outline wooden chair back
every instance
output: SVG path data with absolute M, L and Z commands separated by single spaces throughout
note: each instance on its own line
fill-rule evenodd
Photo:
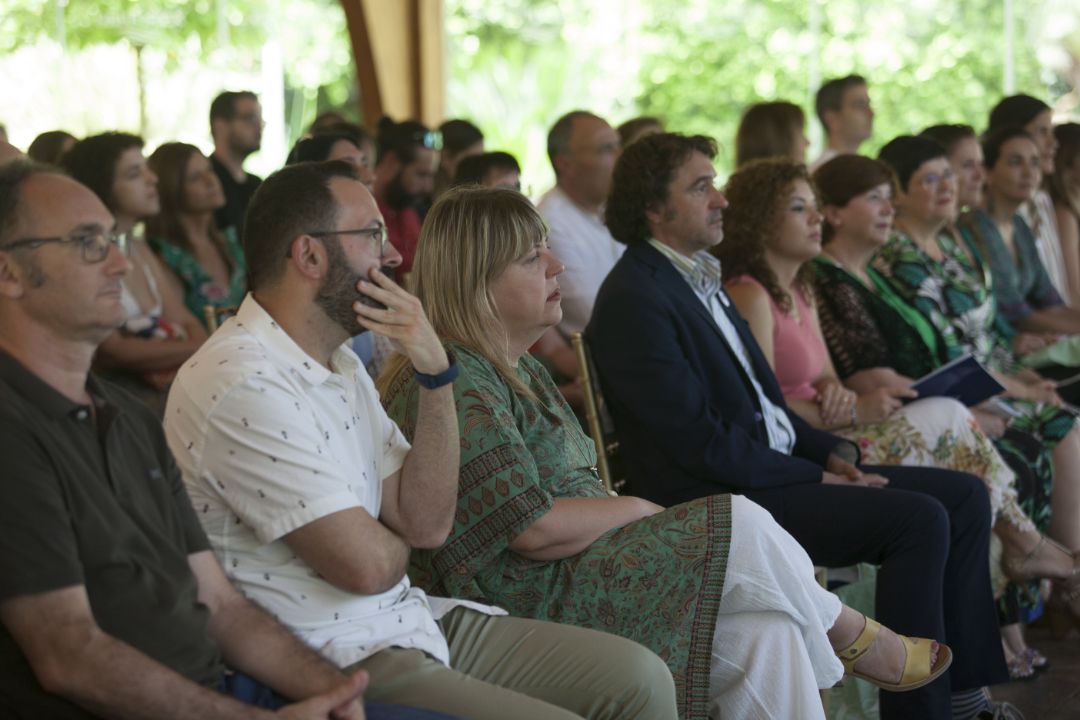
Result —
M 207 330 L 208 334 L 213 334 L 224 321 L 236 314 L 237 310 L 236 306 L 218 306 L 211 304 L 207 304 L 203 306 L 203 317 Z
M 606 432 L 605 426 L 610 427 L 610 422 L 605 416 L 605 406 L 590 352 L 586 341 L 580 332 L 576 332 L 571 335 L 571 343 L 577 356 L 581 382 L 584 393 L 585 411 L 587 428 L 596 448 L 597 464 L 597 472 L 606 490 L 613 495 L 625 487 L 625 479 L 614 477 L 613 466 L 617 465 L 618 441 L 613 432 Z

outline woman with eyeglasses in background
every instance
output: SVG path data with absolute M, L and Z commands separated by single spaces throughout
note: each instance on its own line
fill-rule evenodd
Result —
M 147 235 L 151 244 L 165 263 L 182 281 L 185 306 L 200 320 L 205 320 L 204 307 L 233 308 L 240 304 L 246 291 L 246 266 L 242 248 L 234 228 L 218 229 L 214 220 L 214 211 L 225 205 L 225 198 L 222 187 L 207 158 L 193 145 L 171 141 L 157 148 L 148 160 L 149 166 L 158 178 L 162 212 L 147 221 Z
M 128 254 L 132 269 L 124 278 L 121 301 L 126 311 L 125 323 L 101 344 L 95 358 L 95 369 L 129 390 L 161 414 L 168 388 L 177 369 L 205 340 L 206 334 L 198 320 L 183 304 L 179 281 L 144 242 L 142 221 L 157 214 L 160 209 L 156 175 L 150 170 L 142 153 L 143 141 L 137 136 L 116 132 L 92 136 L 78 142 L 63 157 L 62 166 L 71 176 L 94 191 L 114 216 L 117 232 L 128 234 Z
M 927 138 L 901 135 L 882 147 L 879 158 L 896 172 L 899 187 L 894 203 L 897 209 L 893 235 L 873 260 L 873 266 L 889 283 L 891 288 L 933 327 L 940 346 L 940 362 L 946 362 L 970 353 L 983 364 L 1006 389 L 1001 397 L 1010 417 L 1010 427 L 1024 432 L 1039 442 L 1034 448 L 1014 447 L 1015 452 L 1025 454 L 1053 511 L 1031 519 L 1074 555 L 1080 548 L 1080 433 L 1075 417 L 1063 408 L 1054 383 L 1020 366 L 1000 317 L 989 283 L 990 271 L 963 248 L 963 242 L 943 230 L 955 212 L 955 180 L 943 146 Z M 1074 576 L 1070 583 L 1059 583 L 1054 603 L 1060 627 L 1069 622 L 1080 623 L 1080 577 Z M 998 434 L 984 424 L 985 432 Z

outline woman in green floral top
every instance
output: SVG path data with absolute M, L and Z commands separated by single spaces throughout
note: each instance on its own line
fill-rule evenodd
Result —
M 246 266 L 242 248 L 234 228 L 219 231 L 214 224 L 214 210 L 224 205 L 225 199 L 222 188 L 207 159 L 196 147 L 183 143 L 165 143 L 148 158 L 148 163 L 159 179 L 161 213 L 146 224 L 150 242 L 165 263 L 182 280 L 185 305 L 200 320 L 205 318 L 204 308 L 209 305 L 219 308 L 231 308 L 240 305 L 246 291 Z
M 413 551 L 410 578 L 432 592 L 501 605 L 514 614 L 605 630 L 638 641 L 665 659 L 676 681 L 680 717 L 823 717 L 816 688 L 831 686 L 842 673 L 833 650 L 848 645 L 864 625 L 864 619 L 814 582 L 812 565 L 804 550 L 760 507 L 740 496 L 714 495 L 665 509 L 639 498 L 606 496 L 595 470 L 595 450 L 545 370 L 526 350 L 562 317 L 557 277 L 563 268 L 547 247 L 544 222 L 525 197 L 509 189 L 457 188 L 443 195 L 426 217 L 413 271 L 415 286 L 435 330 L 447 341 L 461 372 L 453 387 L 459 417 L 461 460 L 458 507 L 450 537 L 439 549 Z M 383 376 L 384 403 L 407 437 L 415 431 L 420 389 L 406 360 L 399 355 Z M 895 634 L 886 633 L 890 649 L 893 678 L 904 656 Z M 947 662 L 943 647 L 930 642 L 922 647 L 939 647 L 937 659 L 925 658 L 937 674 Z
M 1032 495 L 1036 500 L 1024 507 L 1038 527 L 1075 554 L 1080 548 L 1080 432 L 1073 415 L 1060 407 L 1062 403 L 1051 382 L 1028 370 L 1019 369 L 1010 336 L 998 316 L 988 273 L 973 254 L 952 236 L 947 227 L 955 215 L 956 187 L 944 148 L 931 140 L 903 135 L 883 147 L 880 157 L 897 172 L 898 180 L 896 231 L 874 260 L 874 267 L 888 280 L 894 290 L 928 319 L 943 341 L 946 360 L 970 353 L 983 362 L 1006 388 L 1004 398 L 1013 415 L 1011 427 L 1033 437 L 1042 443 L 1042 452 L 1025 453 L 1043 487 Z M 1080 614 L 1080 603 L 1074 602 L 1074 614 Z M 1049 505 L 1036 499 L 1050 497 Z

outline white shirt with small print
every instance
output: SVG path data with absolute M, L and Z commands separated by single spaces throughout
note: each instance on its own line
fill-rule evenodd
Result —
M 388 647 L 417 648 L 448 665 L 448 646 L 435 620 L 461 604 L 496 615 L 504 612 L 469 602 L 431 598 L 410 583 L 407 575 L 381 595 L 362 596 L 334 587 L 291 551 L 281 537 L 322 517 L 351 508 L 362 508 L 375 518 L 380 514 L 383 480 L 399 470 L 411 447 L 380 405 L 374 384 L 355 354 L 345 344 L 333 353 L 328 370 L 306 354 L 249 293 L 235 317 L 225 322 L 181 369 L 169 394 L 165 423 L 166 435 L 197 513 L 228 576 L 246 596 L 261 605 L 313 647 L 344 668 Z
M 613 239 L 601 215 L 586 212 L 573 202 L 557 185 L 547 192 L 538 203 L 538 210 L 549 226 L 549 246 L 566 268 L 558 277 L 562 298 L 563 318 L 558 326 L 560 333 L 568 337 L 574 332 L 583 332 L 588 322 L 601 284 L 627 247 Z

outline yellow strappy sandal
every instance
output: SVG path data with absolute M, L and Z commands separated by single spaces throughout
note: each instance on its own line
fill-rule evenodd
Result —
M 933 640 L 922 638 L 911 638 L 897 634 L 907 650 L 902 675 L 899 683 L 892 683 L 878 679 L 855 670 L 854 666 L 859 659 L 863 657 L 876 640 L 881 628 L 880 623 L 866 616 L 864 629 L 850 645 L 836 652 L 844 667 L 846 674 L 865 680 L 882 689 L 894 692 L 904 692 L 919 688 L 935 680 L 950 667 L 953 659 L 951 648 L 939 642 L 935 665 L 931 669 L 930 660 Z

